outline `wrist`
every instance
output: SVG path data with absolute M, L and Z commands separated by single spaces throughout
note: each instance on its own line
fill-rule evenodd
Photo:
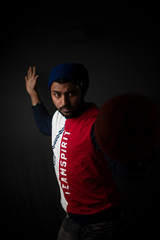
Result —
M 37 92 L 34 90 L 34 92 L 33 90 L 31 94 L 30 92 L 31 103 L 32 101 L 32 106 L 34 106 L 38 104 L 39 102 L 40 104 L 40 99 Z
M 33 104 L 32 102 L 32 107 L 34 107 L 43 103 L 39 102 L 38 102 Z
M 29 92 L 29 94 L 31 98 L 34 97 L 38 96 L 38 94 L 36 90 L 31 90 L 33 91 Z

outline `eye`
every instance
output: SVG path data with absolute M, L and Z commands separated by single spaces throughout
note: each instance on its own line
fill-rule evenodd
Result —
M 74 95 L 73 92 L 69 92 L 68 95 L 70 97 Z
M 75 90 L 68 92 L 67 96 L 71 97 L 77 95 L 77 91 Z
M 61 94 L 57 92 L 53 92 L 53 96 L 57 98 L 60 98 Z

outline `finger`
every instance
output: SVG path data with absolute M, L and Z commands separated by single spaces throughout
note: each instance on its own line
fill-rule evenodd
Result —
M 25 81 L 26 83 L 28 79 L 26 75 L 25 77 Z
M 36 81 L 37 79 L 39 76 L 40 75 L 36 75 L 35 78 Z
M 33 66 L 33 76 L 35 76 L 36 68 L 37 67 Z
M 28 78 L 31 77 L 32 72 L 31 67 L 31 65 L 28 70 Z

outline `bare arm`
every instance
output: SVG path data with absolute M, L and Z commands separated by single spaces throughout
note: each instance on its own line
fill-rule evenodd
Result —
M 33 70 L 32 67 L 29 67 L 27 74 L 27 76 L 25 76 L 26 88 L 27 91 L 31 99 L 32 106 L 37 105 L 35 104 L 40 103 L 40 99 L 38 95 L 38 93 L 36 89 L 36 86 L 38 75 L 34 74 L 36 73 L 36 69 L 34 65 Z

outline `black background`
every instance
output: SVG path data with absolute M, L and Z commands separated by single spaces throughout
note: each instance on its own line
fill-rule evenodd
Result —
M 66 4 L 42 3 L 37 4 L 26 2 L 22 4 L 5 4 L 1 9 L 1 63 L 0 79 L 1 93 L 1 122 L 0 126 L 1 140 L 0 179 L 0 212 L 2 233 L 7 237 L 14 236 L 20 239 L 32 238 L 37 239 L 41 236 L 48 240 L 50 235 L 54 240 L 64 215 L 63 211 L 59 202 L 59 192 L 52 162 L 51 139 L 40 134 L 34 122 L 30 99 L 26 92 L 24 77 L 27 73 L 27 67 L 35 65 L 39 75 L 38 84 L 38 89 L 42 100 L 51 113 L 55 111 L 47 87 L 48 76 L 54 65 L 66 62 L 79 62 L 85 65 L 88 70 L 90 78 L 90 85 L 86 100 L 95 102 L 99 107 L 111 97 L 124 92 L 136 92 L 151 98 L 153 102 L 160 105 L 159 82 L 160 75 L 159 68 L 159 56 L 160 50 L 159 43 L 160 19 L 158 11 L 154 9 L 125 4 L 112 9 L 102 5 L 83 5 L 78 2 L 71 6 Z M 139 228 L 144 233 L 157 235 L 157 223 L 151 212 L 159 216 L 158 199 L 158 167 L 155 167 L 152 177 L 146 180 L 127 182 L 122 179 L 117 179 L 121 190 L 124 194 L 124 204 L 127 209 L 126 227 L 131 238 Z

